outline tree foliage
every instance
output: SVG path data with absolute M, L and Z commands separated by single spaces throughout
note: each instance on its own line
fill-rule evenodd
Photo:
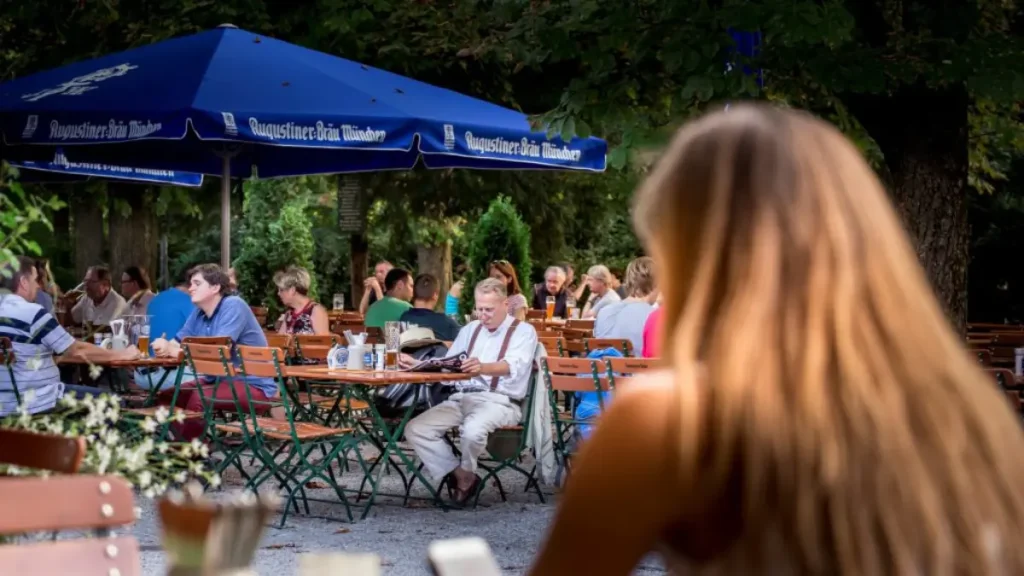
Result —
M 48 212 L 62 208 L 64 204 L 55 196 L 27 195 L 16 178 L 17 170 L 8 169 L 6 165 L 0 165 L 0 272 L 6 276 L 18 256 L 27 255 L 32 256 L 41 254 L 39 243 L 29 237 L 29 233 L 34 225 L 42 225 L 52 232 L 52 225 L 47 216 Z
M 309 210 L 311 199 L 328 192 L 324 189 L 316 190 L 312 186 L 324 185 L 324 179 L 311 177 L 276 180 L 250 180 L 243 185 L 245 196 L 238 257 L 233 261 L 241 293 L 251 304 L 268 306 L 271 318 L 276 317 L 282 309 L 273 280 L 274 273 L 292 265 L 302 267 L 309 271 L 313 281 L 308 295 L 316 300 L 318 293 L 313 257 L 315 249 Z
M 530 254 L 530 229 L 523 221 L 515 207 L 507 198 L 500 197 L 492 201 L 488 209 L 479 219 L 473 228 L 469 238 L 467 260 L 468 267 L 460 307 L 464 313 L 470 313 L 473 307 L 473 288 L 477 282 L 488 276 L 490 264 L 498 260 L 506 260 L 514 267 L 521 279 L 521 286 L 526 290 L 528 286 L 528 277 L 522 273 L 531 269 Z

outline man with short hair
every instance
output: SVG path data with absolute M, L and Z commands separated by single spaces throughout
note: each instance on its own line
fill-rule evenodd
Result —
M 385 296 L 370 306 L 366 313 L 364 326 L 382 328 L 386 322 L 399 321 L 402 315 L 411 308 L 410 301 L 413 297 L 413 281 L 411 273 L 403 269 L 394 268 L 387 272 L 385 279 Z
M 121 294 L 126 300 L 125 315 L 146 315 L 148 306 L 156 294 L 151 290 L 152 285 L 148 274 L 145 268 L 137 266 L 129 266 L 123 272 L 121 278 Z
M 474 375 L 473 379 L 453 383 L 457 391 L 450 398 L 411 420 L 406 427 L 405 436 L 422 462 L 428 475 L 436 479 L 444 478 L 454 493 L 455 502 L 462 505 L 475 494 L 481 480 L 476 474 L 478 458 L 485 452 L 488 435 L 500 427 L 517 425 L 522 419 L 522 403 L 528 392 L 538 340 L 536 331 L 530 324 L 516 320 L 507 310 L 507 291 L 503 282 L 488 278 L 477 284 L 475 291 L 475 310 L 479 319 L 470 323 L 461 330 L 450 348 L 449 357 L 465 352 L 469 358 L 461 365 L 461 370 Z M 455 456 L 444 438 L 448 430 L 456 427 L 460 428 L 459 445 L 461 459 Z M 403 355 L 400 362 L 407 367 L 414 361 Z
M 401 316 L 400 321 L 431 329 L 434 333 L 435 338 L 447 342 L 454 341 L 461 327 L 449 317 L 435 311 L 439 298 L 439 283 L 435 277 L 429 274 L 421 274 L 415 279 L 414 288 L 413 307 Z
M 565 289 L 566 279 L 567 276 L 565 270 L 558 266 L 551 266 L 546 271 L 544 277 L 544 282 L 534 286 L 534 296 L 532 304 L 532 309 L 542 310 L 546 310 L 547 304 L 547 298 L 551 296 L 555 297 L 555 305 L 554 316 L 564 318 L 566 314 L 566 304 L 568 293 Z
M 369 307 L 384 297 L 384 287 L 387 275 L 394 267 L 390 262 L 383 260 L 376 264 L 374 270 L 374 274 L 364 281 L 364 290 L 362 298 L 359 305 L 359 312 L 364 315 L 367 314 Z
M 15 387 L 29 413 L 35 414 L 51 410 L 65 393 L 71 392 L 80 395 L 101 393 L 98 388 L 66 385 L 61 382 L 59 371 L 53 359 L 54 355 L 71 355 L 96 363 L 118 360 L 132 360 L 139 357 L 139 351 L 131 346 L 122 350 L 109 350 L 75 339 L 59 325 L 52 315 L 34 302 L 38 289 L 38 272 L 34 261 L 27 257 L 18 257 L 15 264 L 0 275 L 4 291 L 0 292 L 0 336 L 10 340 L 15 359 L 10 370 L 0 370 L 0 417 L 17 411 L 18 403 Z
M 109 325 L 111 321 L 121 316 L 126 310 L 126 300 L 111 288 L 111 275 L 109 269 L 104 266 L 93 266 L 88 269 L 84 280 L 85 286 L 85 293 L 79 300 L 72 309 L 72 317 L 75 322 L 80 324 L 88 322 L 94 325 Z

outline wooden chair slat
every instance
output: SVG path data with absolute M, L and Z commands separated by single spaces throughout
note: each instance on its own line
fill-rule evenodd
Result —
M 278 370 L 274 363 L 275 357 L 279 364 L 283 364 L 285 356 L 284 350 L 279 348 L 243 346 L 239 346 L 238 350 L 242 363 L 242 368 L 247 376 L 265 377 L 274 378 L 278 377 Z
M 133 493 L 128 483 L 120 477 L 110 476 L 70 475 L 66 476 L 53 476 L 47 479 L 14 477 L 0 478 L 0 491 L 5 501 L 5 511 L 0 516 L 0 534 L 13 534 L 44 531 L 81 530 L 117 527 L 135 522 Z
M 0 463 L 16 465 L 21 467 L 44 470 L 66 474 L 72 474 L 78 471 L 86 449 L 85 439 L 80 437 L 71 438 L 55 435 L 8 429 L 0 429 Z
M 230 337 L 224 336 L 216 336 L 212 337 L 188 337 L 184 338 L 182 344 L 195 344 L 209 346 L 230 346 L 231 342 Z
M 125 536 L 108 539 L 85 539 L 0 546 L 0 574 L 35 574 L 39 575 L 60 574 L 94 574 L 99 575 L 118 574 L 122 576 L 137 576 L 141 573 L 138 541 L 133 537 Z
M 657 366 L 659 359 L 629 357 L 627 358 L 605 358 L 611 371 L 618 373 L 632 373 L 641 372 L 653 369 Z
M 327 346 L 329 347 L 335 345 L 336 341 L 335 335 L 331 334 L 329 335 L 295 335 L 294 338 L 299 346 Z
M 278 348 L 291 351 L 292 347 L 292 336 L 288 334 L 279 334 L 275 333 L 266 335 L 268 346 L 272 348 Z
M 564 375 L 554 374 L 550 375 L 549 382 L 551 389 L 555 391 L 572 392 L 594 392 L 597 390 L 594 377 L 588 373 L 585 377 L 581 371 L 580 375 Z M 599 377 L 600 387 L 602 391 L 610 390 L 607 377 Z

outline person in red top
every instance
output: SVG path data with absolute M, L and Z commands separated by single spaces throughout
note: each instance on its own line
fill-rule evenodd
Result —
M 661 334 L 663 314 L 664 309 L 659 306 L 648 317 L 643 330 L 643 342 L 642 357 L 647 358 L 656 358 L 660 356 Z
M 292 266 L 275 274 L 274 281 L 278 289 L 278 295 L 287 309 L 278 320 L 276 325 L 279 333 L 283 334 L 302 335 L 314 334 L 323 335 L 330 334 L 329 319 L 325 307 L 311 300 L 308 295 L 311 282 L 311 278 L 307 270 L 299 267 Z

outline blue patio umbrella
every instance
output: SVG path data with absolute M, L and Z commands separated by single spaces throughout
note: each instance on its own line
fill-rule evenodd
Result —
M 188 187 L 202 187 L 203 174 L 177 172 L 172 170 L 150 169 L 91 163 L 75 163 L 68 161 L 62 150 L 58 150 L 52 161 L 48 162 L 25 161 L 21 162 L 15 161 L 9 163 L 21 171 L 21 180 L 27 182 L 76 182 L 95 178 L 125 182 L 160 184 Z
M 421 159 L 428 168 L 604 170 L 607 145 L 598 138 L 547 139 L 544 133 L 533 131 L 525 114 L 382 70 L 228 26 L 46 71 L 0 85 L 0 128 L 4 159 L 48 161 L 59 145 L 71 161 L 222 175 L 222 259 L 227 261 L 229 177 L 266 177 L 410 169 Z

